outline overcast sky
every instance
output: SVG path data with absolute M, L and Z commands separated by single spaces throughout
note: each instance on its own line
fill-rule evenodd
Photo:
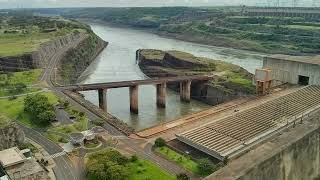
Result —
M 19 7 L 28 8 L 51 7 L 111 7 L 144 6 L 207 6 L 240 5 L 244 4 L 247 5 L 256 5 L 260 6 L 267 5 L 274 5 L 277 0 L 0 0 L 0 8 L 15 8 Z M 313 1 L 316 2 L 320 1 L 320 0 L 298 0 L 300 6 L 313 6 Z M 284 4 L 291 6 L 293 0 L 279 0 Z

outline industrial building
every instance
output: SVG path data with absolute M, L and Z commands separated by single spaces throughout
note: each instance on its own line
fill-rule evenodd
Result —
M 0 151 L 0 180 L 6 180 L 13 179 L 11 180 L 20 179 L 24 179 L 28 180 L 30 179 L 45 180 L 49 179 L 47 170 L 37 162 L 35 158 L 33 158 L 29 149 L 21 150 L 20 151 L 17 147 L 13 147 L 13 148 L 6 149 L 2 151 Z
M 320 85 L 320 56 L 300 56 L 278 55 L 272 55 L 264 58 L 263 63 L 263 69 L 270 69 L 270 79 L 272 79 L 272 86 L 274 86 L 285 83 L 305 85 Z

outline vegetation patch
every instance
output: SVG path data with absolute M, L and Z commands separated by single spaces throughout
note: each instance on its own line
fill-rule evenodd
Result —
M 38 49 L 41 43 L 47 42 L 54 39 L 63 36 L 80 31 L 78 29 L 86 31 L 90 29 L 90 28 L 77 22 L 56 18 L 43 17 L 39 16 L 35 16 L 32 11 L 18 11 L 7 15 L 3 15 L 0 21 L 0 57 L 17 56 L 25 54 L 29 54 Z
M 55 134 L 51 132 L 46 132 L 45 131 L 44 136 L 54 142 L 59 143 L 68 143 L 68 140 L 65 138 L 59 135 Z
M 15 119 L 27 126 L 32 127 L 44 127 L 39 124 L 35 123 L 31 120 L 32 118 L 29 114 L 24 111 L 24 101 L 25 97 L 18 97 L 14 99 L 0 99 L 0 112 L 11 119 Z M 57 103 L 57 98 L 54 94 L 50 93 L 39 93 L 47 97 L 50 103 L 53 104 Z
M 160 147 L 155 149 L 155 151 L 161 154 L 169 160 L 173 161 L 181 166 L 187 170 L 195 174 L 199 174 L 198 165 L 198 163 L 194 161 L 189 157 L 184 155 L 182 155 L 171 149 L 166 146 L 162 147 Z
M 115 180 L 122 180 L 126 179 L 133 180 L 149 179 L 156 180 L 160 180 L 167 179 L 165 180 L 175 179 L 175 177 L 170 175 L 162 170 L 157 166 L 150 162 L 146 160 L 141 159 L 136 156 L 133 156 L 130 158 L 125 157 L 115 150 L 111 149 L 106 149 L 89 155 L 86 163 L 88 174 L 87 179 L 90 180 L 110 179 Z
M 41 90 L 40 88 L 33 87 L 31 86 L 35 84 L 40 81 L 38 79 L 43 70 L 40 69 L 36 69 L 34 70 L 19 72 L 12 73 L 0 74 L 0 97 L 3 96 L 13 96 L 25 93 L 29 93 L 34 92 Z

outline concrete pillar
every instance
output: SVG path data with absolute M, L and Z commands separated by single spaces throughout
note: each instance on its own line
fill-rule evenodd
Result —
M 180 97 L 181 101 L 188 102 L 190 102 L 191 97 L 190 99 L 191 83 L 191 81 L 189 80 L 187 81 L 180 82 Z
M 158 84 L 156 85 L 157 93 L 157 106 L 161 108 L 165 108 L 166 106 L 166 83 L 162 83 L 164 84 Z
M 99 107 L 101 109 L 107 112 L 107 89 L 99 89 L 98 91 Z
M 129 87 L 130 99 L 130 111 L 133 113 L 138 114 L 138 86 L 131 86 Z

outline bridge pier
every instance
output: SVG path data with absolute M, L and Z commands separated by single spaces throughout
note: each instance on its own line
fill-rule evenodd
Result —
M 130 111 L 133 113 L 138 114 L 139 110 L 138 112 L 138 85 L 134 85 L 136 86 L 131 86 L 129 87 L 130 99 Z
M 181 101 L 188 102 L 190 102 L 191 98 L 190 99 L 191 95 L 190 97 L 191 87 L 191 80 L 188 80 L 180 82 L 180 97 Z
M 98 89 L 98 94 L 99 104 L 99 108 L 107 112 L 107 89 Z
M 161 108 L 165 108 L 166 106 L 166 83 L 161 83 L 163 84 L 158 84 L 156 85 L 157 95 L 157 106 Z

